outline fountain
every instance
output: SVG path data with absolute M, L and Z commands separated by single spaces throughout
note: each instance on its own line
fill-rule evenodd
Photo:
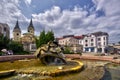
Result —
M 35 55 L 37 59 L 28 59 L 15 61 L 12 63 L 6 63 L 4 64 L 3 62 L 3 66 L 7 64 L 9 65 L 9 69 L 7 67 L 7 71 L 4 71 L 0 74 L 7 74 L 12 70 L 16 75 L 17 73 L 17 78 L 24 78 L 28 77 L 26 78 L 31 78 L 31 76 L 36 79 L 36 77 L 33 76 L 37 76 L 37 78 L 41 79 L 41 78 L 48 79 L 48 80 L 52 77 L 56 77 L 62 75 L 64 75 L 70 73 L 76 73 L 82 70 L 83 66 L 83 63 L 79 61 L 75 60 L 70 60 L 66 59 L 64 54 L 63 53 L 63 48 L 58 45 L 57 42 L 53 42 L 51 41 L 46 44 L 42 45 L 41 47 L 37 49 L 34 55 Z M 5 66 L 0 69 L 6 70 Z M 16 80 L 15 76 L 14 78 L 11 79 L 14 79 L 15 78 Z M 8 70 L 10 69 L 10 71 Z M 20 66 L 21 65 L 23 66 Z
M 39 48 L 38 49 L 35 53 L 35 54 L 37 57 L 38 58 L 39 58 L 42 63 L 48 65 L 57 65 L 66 64 L 67 63 L 65 59 L 65 57 L 63 53 L 63 49 L 56 43 L 58 42 L 53 42 L 51 41 L 41 47 Z

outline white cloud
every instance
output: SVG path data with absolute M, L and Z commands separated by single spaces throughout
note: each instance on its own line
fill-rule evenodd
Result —
M 68 34 L 74 34 L 79 35 L 93 32 L 98 31 L 103 31 L 107 32 L 111 35 L 116 36 L 116 39 L 112 41 L 116 41 L 120 40 L 118 37 L 117 39 L 117 37 L 120 32 L 120 15 L 116 13 L 120 13 L 119 4 L 120 3 L 119 0 L 94 0 L 95 8 L 96 6 L 96 11 L 91 12 L 89 16 L 87 16 L 88 12 L 82 8 L 78 7 L 75 6 L 73 10 L 72 11 L 68 10 L 64 10 L 62 11 L 59 6 L 54 6 L 51 10 L 47 10 L 43 13 L 35 14 L 33 14 L 34 20 L 39 21 L 42 26 L 47 30 L 53 29 L 54 33 L 55 31 L 56 36 L 62 36 Z M 96 12 L 99 10 L 103 10 L 105 14 L 104 16 L 97 17 L 98 13 Z M 111 36 L 110 37 L 111 40 L 115 38 Z M 114 33 L 117 32 L 117 34 Z M 112 7 L 111 5 L 112 3 Z M 115 9 L 116 8 L 118 9 Z M 114 9 L 116 10 L 113 10 Z
M 35 28 L 37 35 L 39 35 L 38 33 L 43 29 L 47 30 L 51 30 L 52 29 L 55 33 L 56 36 L 61 36 L 69 34 L 73 34 L 78 35 L 89 33 L 97 31 L 104 31 L 109 33 L 110 35 L 110 41 L 119 41 L 120 39 L 120 14 L 120 8 L 119 10 L 120 1 L 118 0 L 93 0 L 95 6 L 89 10 L 90 12 L 90 13 L 85 9 L 78 6 L 75 6 L 73 10 L 71 10 L 67 9 L 63 10 L 58 6 L 53 6 L 50 10 L 46 10 L 45 12 L 37 14 L 32 14 L 33 18 L 33 20 Z M 18 18 L 20 22 L 20 26 L 22 29 L 26 29 L 26 28 L 28 25 L 30 19 L 29 19 L 24 15 L 23 14 L 19 7 L 21 6 L 19 3 L 20 0 L 1 0 L 0 5 L 0 22 L 4 23 L 8 23 L 11 29 L 11 33 L 15 24 L 17 18 Z M 100 10 L 103 10 L 105 14 L 104 16 L 97 17 L 98 13 L 96 12 Z M 25 0 L 26 5 L 30 5 L 32 1 L 33 0 Z M 96 9 L 94 12 L 94 8 Z M 25 32 L 25 30 L 23 31 Z
M 27 6 L 31 4 L 32 0 L 25 0 L 25 2 Z
M 9 26 L 11 30 L 10 29 L 11 35 L 10 35 L 12 38 L 12 32 L 15 25 L 17 19 L 18 19 L 20 23 L 23 22 L 24 20 L 24 23 L 29 21 L 28 20 L 25 16 L 24 16 L 19 8 L 20 4 L 19 6 L 19 0 L 1 0 L 0 5 L 0 12 L 1 10 L 0 15 L 0 22 L 3 23 L 7 23 Z M 21 23 L 20 26 L 21 27 L 23 28 L 21 29 L 25 29 L 24 26 L 21 26 Z
M 119 15 L 120 13 L 119 4 L 120 6 L 120 1 L 118 0 L 93 0 L 93 2 L 94 2 L 96 6 L 96 10 L 98 10 L 103 9 L 105 12 L 106 16 Z

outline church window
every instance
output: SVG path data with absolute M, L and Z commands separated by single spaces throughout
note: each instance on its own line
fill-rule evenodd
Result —
M 19 34 L 20 33 L 17 33 L 17 37 Z

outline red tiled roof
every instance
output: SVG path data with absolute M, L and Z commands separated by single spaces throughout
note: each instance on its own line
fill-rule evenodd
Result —
M 74 38 L 79 39 L 83 39 L 84 38 L 83 34 L 82 36 L 74 36 Z
M 58 40 L 65 39 L 63 38 L 55 38 Z
M 71 36 L 74 38 L 79 39 L 83 39 L 84 37 L 84 35 L 80 35 L 82 36 Z M 65 38 L 63 37 L 59 38 L 56 38 L 57 40 L 61 40 Z

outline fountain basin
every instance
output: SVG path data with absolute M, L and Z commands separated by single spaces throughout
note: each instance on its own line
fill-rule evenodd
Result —
M 5 77 L 6 76 L 13 75 L 15 72 L 15 70 L 8 70 L 4 71 L 0 71 L 0 77 Z

